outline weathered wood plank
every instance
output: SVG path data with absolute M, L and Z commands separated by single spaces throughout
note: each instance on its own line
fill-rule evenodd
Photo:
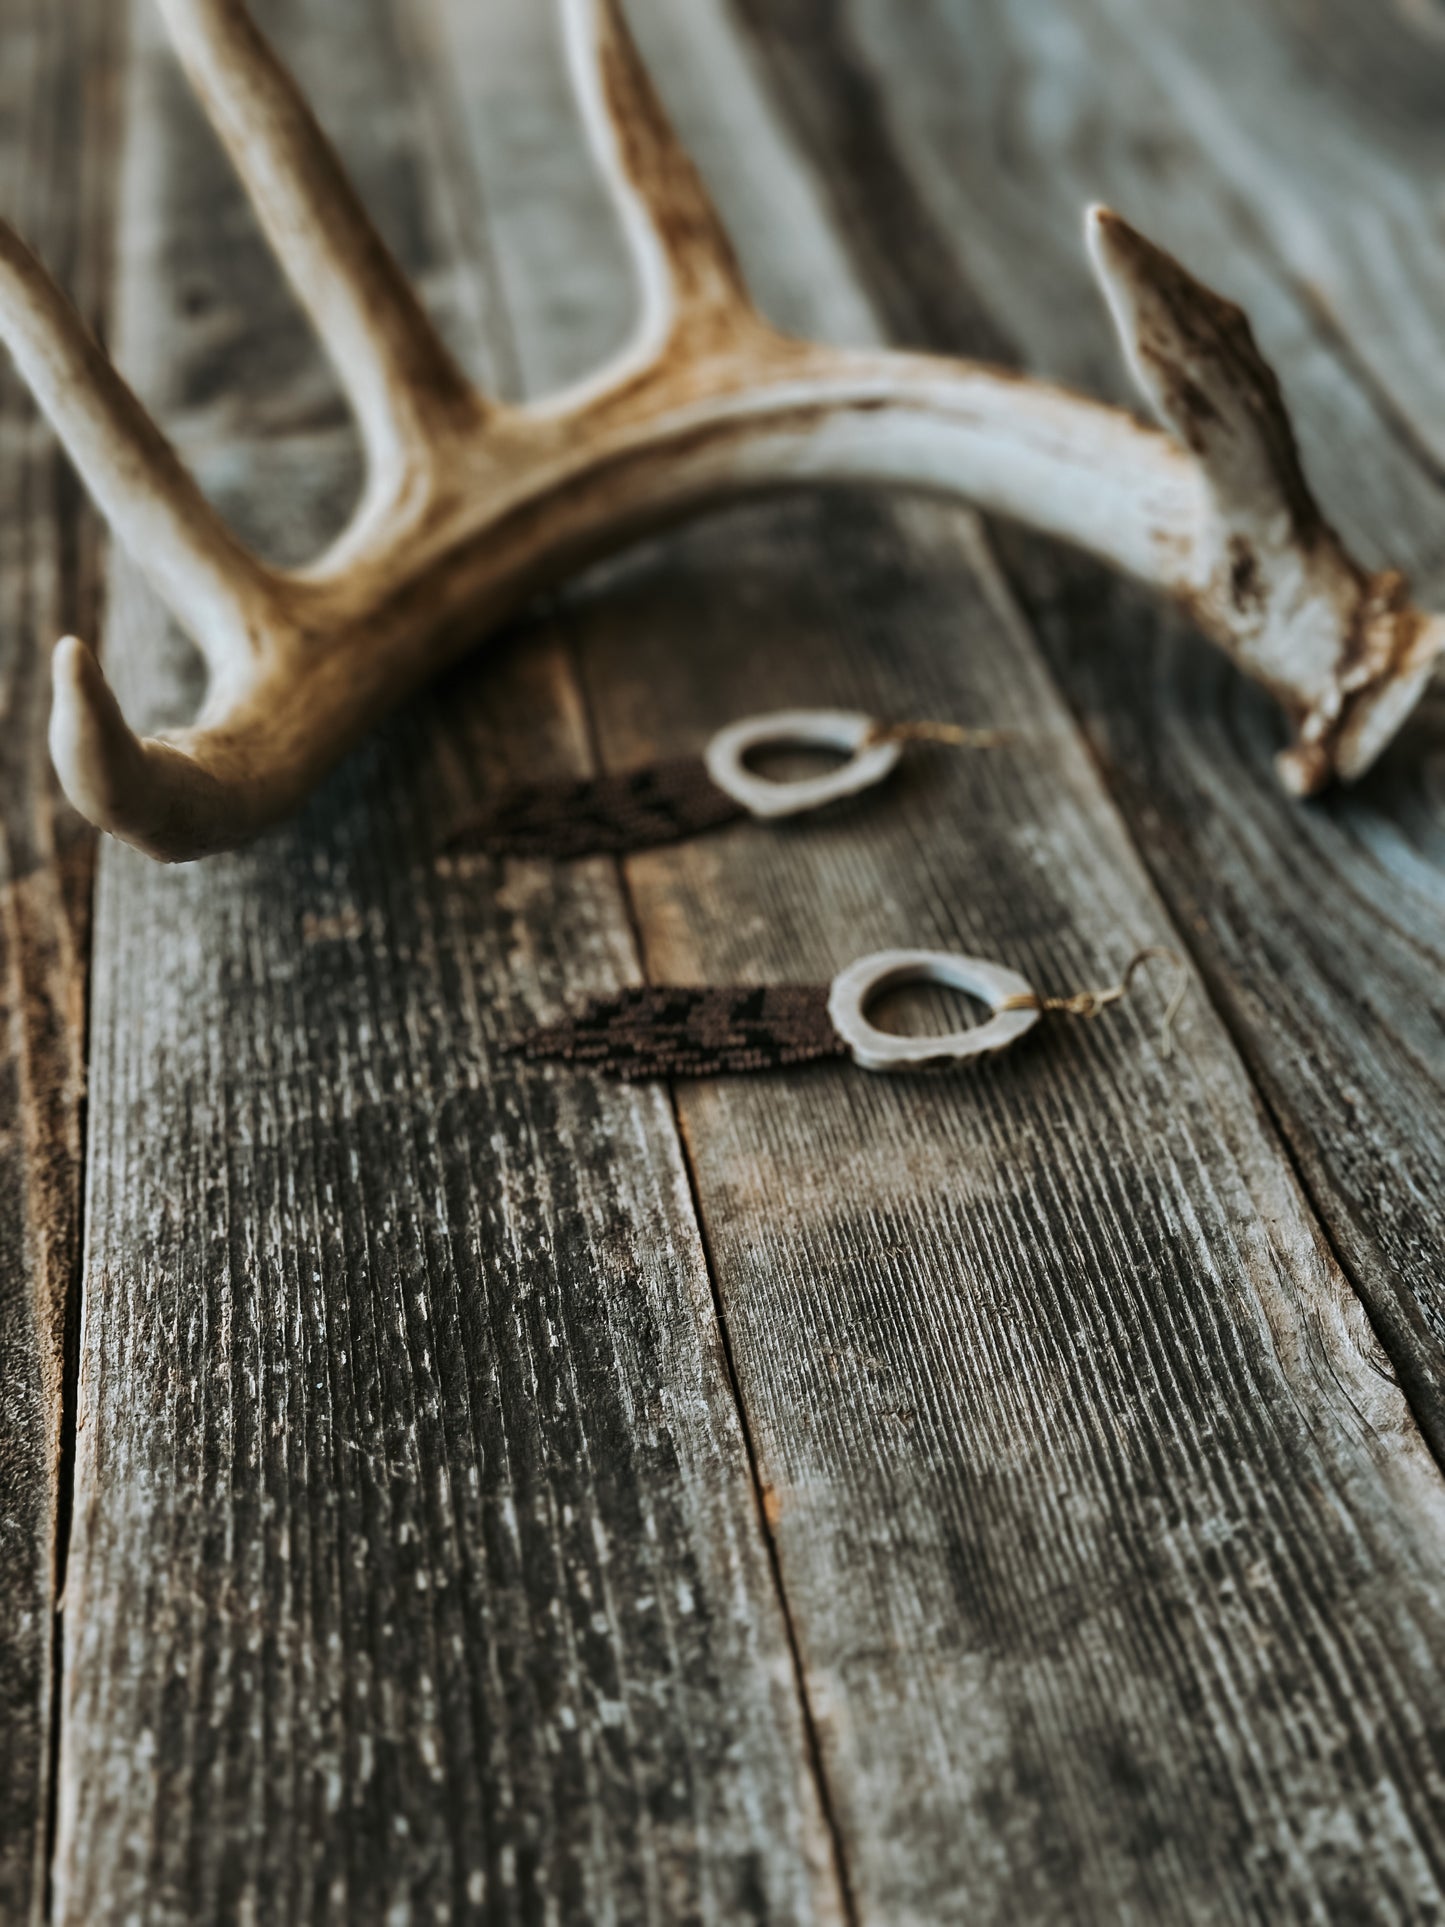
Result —
M 1445 1903 L 1445 1762 L 1431 1708 L 1445 1642 L 1442 1483 L 1354 1295 L 1332 1258 L 1222 1024 L 1197 996 L 1171 1064 L 1156 1054 L 1157 997 L 1089 1030 L 1055 1022 L 1036 1046 L 969 1079 L 889 1083 L 840 1069 L 682 1088 L 678 1102 L 860 1914 L 878 1920 L 1429 1918 Z M 774 704 L 831 703 L 1016 726 L 1020 746 L 1003 756 L 918 759 L 894 791 L 827 821 L 723 833 L 628 865 L 650 973 L 662 981 L 817 980 L 872 946 L 943 943 L 1017 962 L 1051 989 L 1111 979 L 1136 944 L 1171 939 L 1171 926 L 969 518 L 951 511 L 837 503 L 738 512 L 615 571 L 573 617 L 607 764 L 687 751 L 727 718 Z M 720 10 L 638 8 L 671 97 L 703 152 L 771 313 L 814 332 L 857 324 L 857 289 L 827 273 L 804 231 L 748 218 L 768 193 L 805 194 L 804 175 L 772 184 L 786 140 L 756 138 L 761 115 Z
M 475 805 L 479 773 L 575 769 L 586 746 L 566 650 L 545 625 L 497 668 L 464 674 L 369 745 L 292 829 L 247 855 L 170 873 L 107 846 L 99 876 L 89 1215 L 56 1883 L 58 1920 L 830 1920 L 840 1905 L 788 1644 L 669 1105 L 663 1095 L 545 1087 L 498 1052 L 499 1040 L 568 997 L 635 976 L 636 956 L 613 871 L 450 867 L 434 855 L 446 826 Z M 122 218 L 121 355 L 220 493 L 272 549 L 295 553 L 325 533 L 355 485 L 353 450 L 333 394 L 147 21 L 132 61 L 134 142 Z M 394 244 L 464 332 L 468 293 L 427 156 L 439 79 L 417 52 L 418 12 L 376 0 L 336 13 L 317 1 L 266 14 L 350 153 Z M 177 700 L 177 676 L 155 659 L 163 625 L 132 576 L 117 570 L 112 658 L 123 695 L 140 711 Z
M 0 376 L 0 794 L 0 1736 L 0 1918 L 18 1923 L 42 1911 L 49 1774 L 57 1527 L 63 1533 L 63 1395 L 67 1320 L 78 1266 L 86 981 L 92 842 L 61 803 L 50 774 L 44 739 L 49 705 L 48 644 L 67 629 L 97 630 L 95 527 L 46 430 L 7 364 Z M 15 0 L 5 15 L 5 60 L 0 66 L 0 208 L 46 250 L 80 303 L 94 317 L 103 304 L 108 117 L 104 81 L 109 10 L 85 0 L 62 20 L 50 5 Z
M 1354 1298 L 1329 1259 L 1215 1021 L 1192 1012 L 1184 1064 L 1160 1065 L 1152 1047 L 1157 1001 L 1094 1033 L 1055 1028 L 1034 1050 L 962 1084 L 878 1085 L 843 1072 L 685 1092 L 681 1112 L 854 1883 L 865 1919 L 1145 1918 L 1424 1917 L 1441 1903 L 1445 1784 L 1429 1707 L 1445 1641 L 1439 1486 Z M 837 511 L 731 520 L 588 616 L 606 748 L 619 764 L 760 702 L 823 700 L 999 720 L 1029 733 L 1032 768 L 920 768 L 886 811 L 805 838 L 744 833 L 632 866 L 651 973 L 663 980 L 818 979 L 849 956 L 892 943 L 943 944 L 1007 959 L 1058 989 L 1112 977 L 1135 944 L 1169 935 L 1043 686 L 957 563 L 957 532 Z M 684 673 L 674 643 L 684 624 L 699 652 Z M 938 823 L 967 823 L 969 837 L 939 842 Z M 948 644 L 963 631 L 972 643 L 967 670 Z M 1338 1832 L 1309 1848 L 1326 1811 Z
M 1421 331 L 1437 339 L 1440 248 L 1428 183 L 1438 176 L 1440 133 L 1403 98 L 1393 134 L 1382 125 L 1377 88 L 1405 62 L 1362 56 L 1359 87 L 1346 87 L 1338 40 L 1280 8 L 1148 6 L 1113 0 L 1072 8 L 927 4 L 904 12 L 865 0 L 841 9 L 793 0 L 749 13 L 892 332 L 910 340 L 1017 361 L 1122 397 L 1129 389 L 1079 246 L 1079 207 L 1106 197 L 1248 306 L 1294 406 L 1311 471 L 1330 511 L 1363 553 L 1410 567 L 1426 602 L 1442 602 L 1439 383 L 1425 404 Z M 1076 560 L 1009 533 L 1000 549 L 1113 789 L 1257 1079 L 1438 1456 L 1445 1456 L 1445 1074 L 1441 992 L 1445 959 L 1445 858 L 1435 805 L 1442 711 L 1433 697 L 1377 772 L 1355 790 L 1303 808 L 1280 796 L 1267 765 L 1276 734 L 1268 705 L 1160 610 Z M 1421 49 L 1413 91 L 1431 74 L 1445 99 L 1445 56 Z M 1387 43 L 1409 31 L 1395 15 L 1378 29 Z M 1377 22 L 1357 15 L 1355 38 L 1373 39 Z

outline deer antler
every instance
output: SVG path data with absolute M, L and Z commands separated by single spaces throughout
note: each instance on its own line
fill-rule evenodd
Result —
M 56 650 L 52 753 L 67 795 L 90 820 L 161 859 L 187 859 L 236 845 L 286 814 L 379 717 L 547 582 L 655 527 L 739 492 L 849 478 L 945 490 L 1077 544 L 1179 600 L 1246 673 L 1273 690 L 1295 729 L 1280 772 L 1297 794 L 1365 770 L 1421 693 L 1445 638 L 1445 624 L 1411 608 L 1398 575 L 1369 576 L 1350 559 L 1309 495 L 1277 384 L 1241 315 L 1105 209 L 1088 217 L 1093 261 L 1140 384 L 1174 437 L 1065 391 L 970 363 L 907 353 L 840 350 L 784 338 L 755 313 L 723 227 L 654 93 L 615 0 L 561 0 L 574 77 L 593 147 L 621 217 L 642 294 L 634 339 L 616 362 L 576 390 L 529 407 L 486 402 L 457 367 L 370 223 L 305 102 L 237 0 L 159 0 L 174 42 L 345 385 L 365 442 L 370 480 L 352 526 L 314 567 L 290 575 L 265 567 L 237 543 L 34 258 L 0 229 L 0 331 L 102 508 L 209 664 L 211 689 L 193 729 L 143 742 L 128 727 L 91 651 L 71 637 Z

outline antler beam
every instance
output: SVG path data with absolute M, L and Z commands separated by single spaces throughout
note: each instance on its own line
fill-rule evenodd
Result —
M 1365 770 L 1421 695 L 1445 640 L 1445 624 L 1412 608 L 1399 575 L 1369 575 L 1351 560 L 1309 494 L 1279 389 L 1242 316 L 1106 209 L 1089 214 L 1092 258 L 1135 374 L 1168 433 L 1080 397 L 977 364 L 922 355 L 839 350 L 783 337 L 756 314 L 722 224 L 659 104 L 615 0 L 562 0 L 569 55 L 592 147 L 618 210 L 642 292 L 637 329 L 619 359 L 577 389 L 528 407 L 487 402 L 453 361 L 365 213 L 305 102 L 237 0 L 159 0 L 173 40 L 251 195 L 270 240 L 337 367 L 362 431 L 370 480 L 352 526 L 321 561 L 299 574 L 269 570 L 239 546 L 31 254 L 0 229 L 0 332 L 105 512 L 209 664 L 211 689 L 194 728 L 143 742 L 128 727 L 91 651 L 71 637 L 56 650 L 52 753 L 67 795 L 90 820 L 157 857 L 177 861 L 238 845 L 288 813 L 370 725 L 545 584 L 648 531 L 737 493 L 838 480 L 880 481 L 945 491 L 1074 543 L 1174 598 L 1283 707 L 1295 734 L 1278 761 L 1285 785 L 1300 795 Z

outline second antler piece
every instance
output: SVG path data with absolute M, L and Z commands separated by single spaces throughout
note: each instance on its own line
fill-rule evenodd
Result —
M 1279 389 L 1242 316 L 1107 209 L 1089 213 L 1091 255 L 1137 379 L 1169 434 L 1063 390 L 973 363 L 918 354 L 836 349 L 784 337 L 757 315 L 715 208 L 669 125 L 614 0 L 561 0 L 567 45 L 590 142 L 618 210 L 641 292 L 639 322 L 620 358 L 580 387 L 528 407 L 483 399 L 455 363 L 374 229 L 304 100 L 237 0 L 159 0 L 174 43 L 249 192 L 271 243 L 332 358 L 363 433 L 369 480 L 352 525 L 318 563 L 297 573 L 269 569 L 239 545 L 31 253 L 0 226 L 0 332 L 102 509 L 209 665 L 210 692 L 193 728 L 143 741 L 128 726 L 90 649 L 71 637 L 56 650 L 51 753 L 68 796 L 91 821 L 158 858 L 180 861 L 238 845 L 285 815 L 380 717 L 545 585 L 647 532 L 729 496 L 784 485 L 863 480 L 945 491 L 1069 541 L 1175 598 L 1246 673 L 1275 694 L 1294 731 L 1278 762 L 1285 785 L 1301 795 L 1365 770 L 1421 695 L 1445 639 L 1445 624 L 1412 608 L 1398 574 L 1370 575 L 1351 560 L 1309 493 Z

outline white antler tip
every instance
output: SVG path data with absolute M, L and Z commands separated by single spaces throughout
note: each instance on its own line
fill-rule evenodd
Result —
M 1106 203 L 1094 202 L 1087 206 L 1084 219 L 1086 239 L 1092 251 L 1100 247 L 1106 239 L 1110 228 L 1119 223 L 1120 217 Z
M 65 793 L 76 808 L 99 828 L 116 829 L 131 819 L 148 783 L 143 747 L 128 726 L 93 651 L 77 637 L 67 636 L 57 644 L 53 658 L 53 697 L 49 742 L 53 762 Z
M 1143 305 L 1164 298 L 1171 307 L 1180 303 L 1191 305 L 1194 298 L 1214 299 L 1194 281 L 1173 257 L 1141 233 L 1113 209 L 1097 202 L 1086 211 L 1085 241 L 1097 277 L 1104 290 L 1121 334 L 1130 344 L 1140 328 Z
M 1174 332 L 1167 308 L 1158 297 L 1171 288 L 1177 299 L 1181 290 L 1187 292 L 1193 285 L 1180 266 L 1107 205 L 1096 203 L 1088 208 L 1085 219 L 1085 239 L 1090 260 L 1108 306 L 1127 361 L 1142 390 L 1158 409 L 1160 400 L 1155 379 L 1141 357 L 1142 337 L 1162 320 L 1166 336 Z
M 1108 287 L 1121 280 L 1130 283 L 1146 274 L 1152 258 L 1168 259 L 1115 210 L 1102 202 L 1088 206 L 1085 217 L 1085 237 L 1088 250 L 1098 278 Z

